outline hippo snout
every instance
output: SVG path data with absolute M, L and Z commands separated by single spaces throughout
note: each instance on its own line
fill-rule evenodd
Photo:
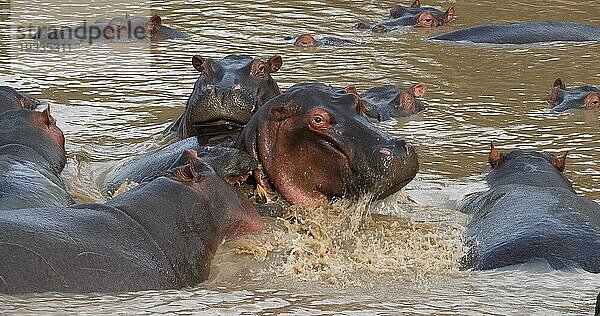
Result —
M 380 157 L 385 158 L 395 158 L 393 157 L 401 158 L 406 157 L 410 155 L 414 155 L 415 151 L 413 146 L 405 141 L 398 139 L 396 139 L 389 143 L 379 146 L 378 146 L 376 150 Z
M 418 156 L 415 149 L 411 144 L 399 139 L 394 139 L 382 144 L 378 145 L 373 149 L 374 155 L 371 165 L 372 169 L 369 173 L 367 183 L 377 198 L 385 198 L 403 187 L 415 177 L 418 171 Z

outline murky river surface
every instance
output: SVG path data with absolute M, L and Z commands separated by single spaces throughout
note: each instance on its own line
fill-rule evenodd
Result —
M 551 113 L 545 100 L 553 80 L 560 76 L 567 85 L 600 84 L 600 44 L 554 44 L 506 47 L 457 45 L 424 41 L 425 37 L 459 27 L 483 23 L 535 20 L 566 20 L 600 24 L 600 2 L 553 0 L 424 2 L 444 9 L 455 4 L 458 18 L 449 26 L 429 31 L 413 29 L 377 36 L 351 28 L 358 20 L 373 21 L 385 17 L 394 1 L 202 1 L 194 3 L 187 1 L 114 3 L 110 1 L 35 1 L 0 2 L 0 83 L 14 87 L 51 103 L 53 112 L 66 136 L 69 161 L 63 177 L 78 201 L 103 201 L 96 184 L 99 175 L 118 160 L 161 146 L 159 134 L 182 111 L 198 74 L 190 63 L 193 54 L 219 58 L 229 54 L 248 54 L 263 58 L 280 53 L 285 64 L 274 76 L 283 89 L 297 82 L 316 81 L 342 86 L 352 84 L 362 91 L 374 85 L 426 83 L 429 106 L 425 112 L 383 128 L 416 144 L 421 159 L 420 173 L 405 191 L 365 210 L 363 206 L 338 204 L 325 209 L 294 208 L 287 210 L 301 220 L 298 224 L 268 218 L 265 232 L 225 243 L 214 260 L 210 281 L 193 288 L 176 291 L 155 291 L 106 295 L 79 295 L 47 294 L 0 297 L 0 310 L 27 313 L 57 312 L 126 313 L 204 312 L 226 314 L 258 313 L 321 314 L 414 314 L 573 315 L 592 314 L 594 299 L 600 289 L 600 277 L 581 270 L 553 271 L 543 261 L 489 272 L 460 272 L 456 264 L 463 252 L 461 238 L 467 218 L 456 211 L 456 203 L 467 193 L 482 189 L 480 182 L 490 140 L 503 150 L 532 149 L 559 154 L 570 151 L 566 173 L 580 194 L 600 201 L 600 127 L 598 111 L 580 111 L 561 114 Z M 140 15 L 161 14 L 164 23 L 193 34 L 191 38 L 152 44 L 111 44 L 75 47 L 61 52 L 26 51 L 19 27 L 49 25 L 70 25 L 125 13 Z M 345 37 L 363 42 L 357 47 L 297 50 L 283 37 L 307 32 Z M 370 212 L 389 214 L 370 216 Z

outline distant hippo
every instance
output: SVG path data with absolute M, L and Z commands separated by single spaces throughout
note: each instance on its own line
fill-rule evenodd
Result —
M 367 116 L 374 118 L 381 122 L 391 120 L 393 118 L 410 116 L 424 109 L 424 105 L 422 101 L 418 99 L 424 96 L 426 91 L 426 85 L 423 83 L 419 83 L 409 88 L 401 88 L 394 85 L 386 85 L 372 88 L 360 95 L 361 100 L 364 102 Z
M 294 42 L 294 46 L 306 48 L 307 47 L 311 47 L 334 46 L 344 46 L 355 45 L 359 44 L 359 42 L 351 40 L 334 37 L 323 37 L 317 40 L 316 38 L 309 34 L 301 34 Z
M 380 22 L 374 25 L 370 25 L 366 23 L 361 22 L 356 25 L 356 28 L 361 29 L 369 29 L 374 32 L 386 32 L 409 26 L 416 27 L 423 27 L 428 28 L 446 25 L 454 18 L 455 13 L 455 9 L 452 5 L 444 12 L 432 7 L 421 7 L 421 3 L 420 0 L 415 0 L 412 4 L 410 8 L 397 4 L 390 11 L 390 15 L 389 19 Z
M 41 29 L 32 37 L 42 44 L 65 45 L 87 44 L 109 42 L 157 42 L 169 39 L 189 37 L 186 33 L 174 29 L 163 25 L 161 17 L 154 15 L 150 19 L 139 17 L 131 17 L 127 14 L 124 18 L 120 17 L 114 18 L 110 20 L 104 19 L 98 20 L 94 23 L 87 24 L 87 22 L 75 27 L 68 27 L 57 29 Z
M 585 109 L 600 108 L 600 89 L 593 86 L 583 86 L 572 88 L 566 88 L 564 82 L 558 77 L 554 82 L 550 92 L 548 101 L 553 111 L 562 112 L 571 109 Z
M 480 270 L 492 269 L 515 264 L 525 263 L 535 258 L 545 259 L 553 268 L 578 267 L 593 273 L 600 273 L 600 205 L 591 200 L 578 196 L 572 188 L 568 179 L 561 174 L 565 167 L 566 154 L 561 157 L 555 157 L 535 152 L 517 151 L 502 155 L 493 145 L 488 158 L 491 168 L 486 177 L 490 189 L 471 197 L 458 209 L 472 216 L 466 231 L 466 242 L 470 248 L 464 259 L 464 267 Z
M 42 207 L 53 207 L 64 206 L 74 203 L 59 176 L 63 169 L 66 162 L 65 141 L 62 131 L 56 126 L 56 121 L 50 114 L 50 108 L 48 107 L 42 112 L 25 109 L 10 110 L 0 114 L 0 210 Z
M 527 44 L 545 42 L 554 42 L 558 41 L 569 42 L 575 42 L 600 41 L 600 26 L 571 22 L 543 21 L 537 22 L 527 22 L 508 24 L 485 24 L 457 30 L 432 37 L 429 39 L 446 41 L 476 43 L 499 44 Z
M 87 204 L 64 208 L 43 208 L 0 212 L 0 292 L 10 294 L 44 292 L 114 292 L 175 289 L 194 286 L 207 279 L 212 259 L 218 247 L 224 240 L 246 233 L 260 230 L 262 226 L 261 220 L 252 204 L 236 190 L 222 180 L 206 165 L 199 160 L 193 151 L 187 151 L 188 163 L 174 169 L 169 176 L 161 177 L 131 190 L 103 204 Z
M 164 175 L 177 160 L 183 149 L 192 149 L 196 151 L 201 160 L 214 169 L 217 175 L 230 184 L 234 184 L 245 181 L 252 171 L 256 170 L 258 166 L 256 160 L 239 150 L 234 148 L 219 146 L 215 147 L 204 147 L 199 144 L 196 137 L 191 137 L 170 145 L 157 151 L 132 158 L 120 163 L 119 166 L 111 170 L 103 177 L 101 187 L 104 195 L 111 196 L 123 183 L 128 182 L 142 183 L 150 181 L 160 176 Z
M 259 187 L 272 192 L 276 190 L 288 201 L 294 204 L 322 204 L 338 197 L 358 198 L 362 197 L 383 198 L 399 190 L 414 178 L 418 170 L 418 159 L 414 148 L 406 142 L 379 131 L 361 114 L 361 100 L 354 94 L 338 91 L 327 85 L 315 83 L 305 83 L 292 86 L 283 94 L 272 99 L 259 109 L 242 131 L 236 146 L 258 160 L 261 165 L 254 177 Z
M 22 108 L 27 109 L 33 110 L 43 103 L 36 99 L 20 93 L 13 88 L 8 86 L 0 86 L 0 113 L 10 110 Z
M 187 138 L 191 136 L 198 136 L 202 144 L 211 143 L 212 139 L 226 137 L 239 132 L 258 108 L 267 101 L 281 93 L 279 87 L 271 75 L 279 70 L 283 62 L 281 56 L 276 55 L 265 62 L 249 56 L 237 55 L 230 55 L 220 60 L 193 56 L 192 64 L 196 70 L 200 72 L 200 77 L 196 82 L 192 93 L 189 98 L 184 112 L 164 133 L 177 132 L 180 139 Z

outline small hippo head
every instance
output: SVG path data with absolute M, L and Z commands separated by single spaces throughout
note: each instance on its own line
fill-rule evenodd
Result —
M 0 113 L 9 110 L 21 108 L 33 110 L 43 103 L 36 99 L 20 93 L 11 87 L 5 86 L 0 86 Z
M 312 35 L 308 34 L 302 34 L 295 40 L 294 45 L 298 47 L 314 47 L 318 45 L 318 42 Z
M 266 186 L 276 190 L 288 201 L 295 204 L 322 204 L 336 197 L 357 198 L 363 196 L 372 196 L 376 198 L 383 198 L 399 190 L 415 177 L 418 170 L 417 154 L 412 146 L 404 141 L 390 136 L 375 128 L 362 114 L 360 99 L 355 94 L 338 91 L 324 84 L 298 84 L 288 89 L 285 94 L 272 99 L 255 114 L 240 135 L 237 146 L 254 156 L 262 165 L 262 173 L 256 181 L 261 183 L 261 177 L 265 179 Z
M 506 154 L 500 152 L 492 143 L 488 157 L 488 162 L 490 166 L 490 171 L 486 178 L 490 185 L 495 186 L 507 184 L 513 185 L 518 184 L 547 187 L 562 187 L 571 188 L 570 182 L 562 173 L 565 168 L 567 153 L 559 157 L 544 154 L 537 152 L 516 150 Z
M 372 29 L 373 32 L 386 32 L 396 27 L 403 26 L 408 26 L 429 28 L 446 25 L 454 18 L 455 10 L 453 6 L 449 7 L 445 12 L 439 10 L 432 7 L 421 7 L 420 0 L 415 0 L 410 8 L 397 4 L 390 11 L 390 18 L 387 20 L 374 26 Z
M 156 42 L 172 38 L 178 36 L 173 36 L 164 30 L 162 24 L 162 18 L 156 14 L 150 18 L 136 17 L 130 17 L 128 13 L 124 18 L 120 17 L 114 18 L 109 21 L 104 31 L 104 35 L 108 38 L 114 40 L 144 40 L 148 39 L 152 42 Z M 132 36 L 136 38 L 128 38 Z
M 271 98 L 280 94 L 279 87 L 271 75 L 279 70 L 282 65 L 282 60 L 281 56 L 275 56 L 266 61 L 247 56 L 231 55 L 219 60 L 193 56 L 192 64 L 196 70 L 200 72 L 200 76 L 188 101 L 178 133 L 185 138 L 190 136 L 223 134 L 241 129 L 248 121 L 255 111 Z
M 364 92 L 360 97 L 365 104 L 366 110 L 366 114 L 371 117 L 378 119 L 378 121 L 387 121 L 393 118 L 410 116 L 415 113 L 422 111 L 425 107 L 423 102 L 419 99 L 425 95 L 426 87 L 425 83 L 419 83 L 408 88 L 400 88 L 394 85 L 388 85 L 372 88 Z
M 63 169 L 66 163 L 65 140 L 63 133 L 56 125 L 56 120 L 50 115 L 50 106 L 48 106 L 42 112 L 25 109 L 20 109 L 4 112 L 0 117 L 0 124 L 3 128 L 0 131 L 0 146 L 8 144 L 20 144 L 32 148 L 37 152 L 49 163 L 52 172 L 58 175 Z
M 262 230 L 263 226 L 262 221 L 254 205 L 240 192 L 230 185 L 223 181 L 208 164 L 203 161 L 194 150 L 185 150 L 179 159 L 175 164 L 171 172 L 174 177 L 181 182 L 190 186 L 203 200 L 207 200 L 202 203 L 196 204 L 200 208 L 207 208 L 210 213 L 208 216 L 204 215 L 204 225 L 207 225 L 206 221 L 209 219 L 211 227 L 216 229 L 218 234 L 223 239 L 233 238 L 243 234 Z M 181 166 L 182 160 L 186 162 Z
M 549 95 L 549 103 L 552 110 L 559 112 L 565 111 L 571 109 L 578 109 L 585 108 L 583 109 L 600 108 L 600 89 L 593 86 L 583 86 L 572 88 L 566 88 L 565 85 L 559 77 L 554 82 Z

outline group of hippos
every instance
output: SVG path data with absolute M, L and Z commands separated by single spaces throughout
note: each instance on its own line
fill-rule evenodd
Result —
M 8 87 L 0 87 L 0 281 L 0 293 L 61 292 L 110 292 L 179 288 L 197 285 L 207 279 L 212 256 L 223 240 L 262 229 L 261 215 L 277 216 L 277 206 L 292 204 L 321 205 L 339 199 L 383 199 L 400 190 L 416 176 L 419 165 L 414 146 L 377 128 L 373 123 L 411 115 L 424 109 L 425 83 L 403 88 L 392 85 L 374 87 L 359 94 L 355 86 L 337 87 L 321 83 L 297 83 L 282 92 L 272 76 L 284 65 L 281 55 L 266 60 L 240 55 L 230 55 L 218 60 L 194 55 L 191 64 L 200 74 L 183 112 L 163 134 L 177 140 L 162 149 L 128 159 L 101 176 L 101 190 L 109 199 L 105 204 L 75 204 L 59 176 L 66 162 L 65 140 L 47 104 Z M 563 173 L 568 155 L 556 156 L 518 150 L 503 154 L 492 144 L 488 158 L 487 191 L 468 196 L 457 208 L 471 216 L 465 238 L 469 250 L 460 263 L 466 269 L 490 269 L 527 262 L 533 258 L 543 258 L 554 268 L 577 267 L 593 273 L 600 273 L 600 204 L 577 195 Z M 600 41 L 600 27 L 570 22 L 527 22 L 513 24 L 476 26 L 435 36 L 432 40 L 503 44 L 517 44 L 557 41 Z M 445 11 L 423 6 L 417 0 L 409 7 L 394 5 L 389 18 L 373 25 L 359 23 L 356 27 L 382 33 L 406 26 L 431 27 L 447 24 L 454 18 L 454 6 Z M 104 37 L 136 27 L 151 42 L 187 35 L 162 24 L 160 17 L 136 18 L 127 17 L 95 21 Z M 548 101 L 553 111 L 600 108 L 600 89 L 590 86 L 567 88 L 559 78 L 552 85 Z M 354 41 L 335 38 L 317 39 L 306 33 L 295 40 L 295 46 L 348 45 Z M 37 41 L 60 42 L 64 31 L 48 30 L 35 35 Z M 139 185 L 121 194 L 115 194 L 130 181 Z M 82 42 L 86 39 L 72 37 L 67 40 Z

